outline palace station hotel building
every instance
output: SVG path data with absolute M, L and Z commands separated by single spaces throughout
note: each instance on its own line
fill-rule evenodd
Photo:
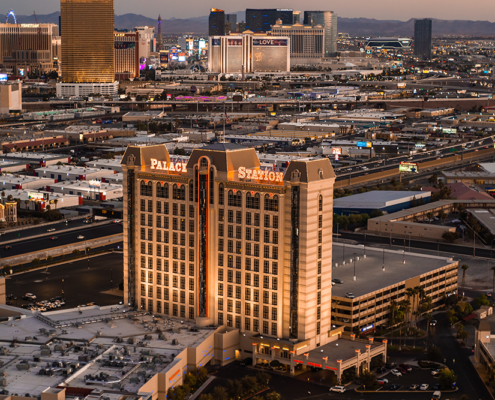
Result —
M 385 356 L 386 344 L 360 343 L 342 339 L 343 326 L 331 325 L 333 188 L 335 175 L 328 159 L 294 160 L 284 169 L 262 167 L 255 150 L 230 143 L 216 143 L 193 151 L 187 162 L 172 159 L 165 146 L 128 147 L 122 159 L 124 179 L 124 300 L 128 305 L 173 319 L 194 322 L 198 327 L 225 328 L 226 332 L 239 331 L 232 342 L 216 341 L 213 358 L 223 363 L 227 360 L 222 355 L 233 351 L 231 359 L 252 357 L 253 364 L 277 359 L 293 372 L 297 364 L 333 369 L 339 377 L 343 369 L 368 364 L 372 356 Z M 323 347 L 336 341 L 351 343 L 353 348 L 342 345 L 324 351 Z

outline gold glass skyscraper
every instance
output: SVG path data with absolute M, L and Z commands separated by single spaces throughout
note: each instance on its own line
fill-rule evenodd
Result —
M 61 0 L 61 23 L 62 45 L 62 81 L 68 83 L 114 83 L 114 0 Z

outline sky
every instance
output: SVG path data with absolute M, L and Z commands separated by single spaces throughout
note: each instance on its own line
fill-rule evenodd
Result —
M 314 0 L 307 2 L 292 0 L 273 0 L 269 3 L 263 0 L 250 0 L 246 1 L 236 0 L 187 0 L 175 1 L 153 0 L 114 0 L 116 14 L 135 13 L 154 18 L 161 13 L 162 19 L 195 17 L 208 15 L 210 7 L 224 9 L 227 13 L 243 10 L 247 7 L 252 8 L 290 8 L 301 11 L 310 10 L 327 10 L 336 12 L 340 16 L 350 18 L 365 18 L 405 20 L 412 18 L 424 18 L 479 20 L 495 22 L 495 7 L 491 0 L 479 3 L 471 3 L 465 0 L 416 0 L 412 1 L 398 0 Z M 33 11 L 39 14 L 48 14 L 60 10 L 60 0 L 1 0 L 2 6 L 0 12 L 5 14 L 12 8 L 17 15 L 32 15 Z

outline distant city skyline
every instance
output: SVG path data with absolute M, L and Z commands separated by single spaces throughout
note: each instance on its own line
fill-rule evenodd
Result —
M 115 13 L 119 15 L 130 13 L 141 14 L 153 18 L 161 14 L 163 19 L 207 16 L 211 7 L 224 9 L 228 13 L 234 13 L 248 8 L 291 8 L 298 11 L 311 10 L 327 10 L 336 12 L 340 17 L 353 18 L 374 18 L 380 20 L 385 20 L 389 19 L 406 21 L 412 18 L 433 18 L 451 20 L 475 20 L 495 22 L 495 12 L 487 13 L 485 9 L 477 7 L 466 7 L 466 3 L 460 0 L 437 0 L 434 4 L 427 0 L 418 0 L 412 8 L 402 7 L 392 0 L 382 0 L 371 2 L 367 0 L 355 0 L 351 2 L 340 0 L 330 3 L 319 0 L 303 4 L 294 0 L 278 0 L 268 3 L 258 0 L 254 0 L 248 3 L 237 0 L 213 0 L 209 3 L 187 0 L 176 3 L 165 4 L 158 0 L 148 0 L 139 4 L 129 0 L 115 0 Z M 3 4 L 1 12 L 5 14 L 12 8 L 18 15 L 32 15 L 33 10 L 40 14 L 49 14 L 60 10 L 60 0 L 27 0 L 17 1 L 11 0 Z

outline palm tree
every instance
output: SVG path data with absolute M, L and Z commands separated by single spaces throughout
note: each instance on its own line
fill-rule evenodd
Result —
M 431 223 L 431 221 L 433 218 L 433 214 L 432 212 L 428 212 L 426 215 L 429 220 L 429 223 Z
M 432 319 L 433 318 L 432 314 L 428 312 L 424 316 L 427 321 L 427 338 L 429 334 L 429 328 L 430 322 Z M 427 343 L 427 340 L 424 342 Z
M 389 321 L 389 326 L 393 326 L 395 321 L 395 315 L 394 317 L 395 310 L 397 306 L 397 302 L 394 300 L 393 299 L 390 303 L 390 307 L 392 312 L 392 315 Z M 494 280 L 495 278 L 495 270 L 494 272 Z
M 57 208 L 58 200 L 59 199 L 56 199 L 53 201 L 55 205 L 55 210 Z
M 465 264 L 461 266 L 462 271 L 463 269 L 462 285 L 463 290 L 464 292 L 464 287 L 466 271 L 469 269 L 469 266 Z
M 442 222 L 442 224 L 445 218 L 446 218 L 446 214 L 444 210 L 440 210 L 437 215 L 438 217 Z

